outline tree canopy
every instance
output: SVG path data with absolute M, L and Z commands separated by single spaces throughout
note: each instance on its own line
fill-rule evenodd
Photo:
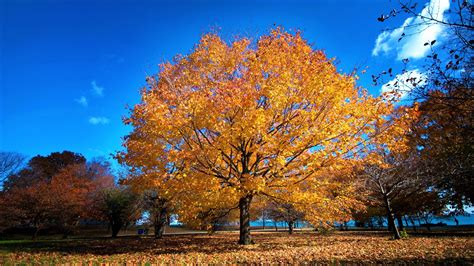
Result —
M 348 210 L 357 204 L 350 196 L 353 190 L 347 180 L 352 164 L 358 157 L 358 152 L 375 132 L 375 126 L 390 109 L 390 103 L 374 97 L 355 85 L 356 77 L 339 73 L 332 61 L 322 51 L 313 49 L 299 33 L 291 34 L 278 28 L 254 42 L 245 37 L 228 44 L 216 34 L 205 34 L 189 55 L 176 57 L 174 61 L 162 64 L 159 74 L 147 78 L 148 87 L 142 91 L 142 103 L 135 105 L 125 122 L 133 127 L 133 132 L 124 139 L 125 151 L 118 154 L 120 160 L 140 173 L 142 185 L 166 186 L 168 191 L 192 191 L 192 195 L 184 193 L 179 199 L 185 202 L 180 206 L 194 206 L 185 210 L 180 218 L 191 219 L 200 211 L 211 208 L 240 208 L 241 244 L 250 244 L 248 209 L 254 196 L 261 196 L 290 201 L 303 210 L 314 209 L 306 218 L 316 224 L 348 218 Z

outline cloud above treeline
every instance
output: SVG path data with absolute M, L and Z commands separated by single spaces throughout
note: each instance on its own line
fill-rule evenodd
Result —
M 109 124 L 110 120 L 108 118 L 100 116 L 94 116 L 89 118 L 89 123 L 93 125 L 102 125 Z
M 102 97 L 104 96 L 104 92 L 105 88 L 103 86 L 99 86 L 95 80 L 93 80 L 92 82 L 91 80 L 91 85 L 93 94 L 97 96 Z M 82 106 L 85 107 L 86 107 L 89 105 L 89 101 L 87 97 L 83 95 L 79 98 L 73 100 Z
M 424 44 L 428 42 L 430 43 L 435 40 L 439 41 L 440 37 L 443 35 L 445 28 L 441 23 L 430 23 L 419 17 L 408 17 L 401 26 L 391 31 L 385 31 L 379 34 L 375 42 L 375 46 L 372 51 L 373 56 L 396 54 L 398 61 L 406 58 L 411 59 L 418 59 L 423 57 L 429 52 L 430 46 Z M 431 0 L 423 9 L 419 15 L 425 17 L 432 18 L 439 21 L 446 21 L 445 13 L 450 7 L 450 0 Z
M 104 96 L 104 92 L 105 88 L 101 86 L 100 87 L 94 79 L 91 83 L 92 89 L 95 95 L 100 96 L 100 97 Z
M 85 96 L 81 96 L 80 98 L 74 100 L 77 102 L 77 103 L 84 107 L 87 107 L 88 105 L 88 101 L 86 97 Z

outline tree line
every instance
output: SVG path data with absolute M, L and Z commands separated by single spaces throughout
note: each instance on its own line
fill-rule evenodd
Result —
M 49 229 L 66 237 L 74 233 L 80 225 L 89 222 L 103 222 L 110 226 L 113 237 L 117 236 L 120 229 L 129 225 L 141 217 L 141 211 L 139 207 L 138 196 L 127 189 L 116 184 L 109 163 L 103 160 L 94 160 L 87 162 L 83 155 L 67 151 L 54 152 L 47 156 L 35 156 L 26 163 L 24 157 L 16 153 L 6 152 L 0 153 L 0 160 L 3 164 L 2 170 L 10 172 L 4 181 L 0 195 L 0 231 L 11 229 L 15 232 L 30 232 L 34 240 L 41 230 Z M 8 160 L 9 164 L 3 163 Z

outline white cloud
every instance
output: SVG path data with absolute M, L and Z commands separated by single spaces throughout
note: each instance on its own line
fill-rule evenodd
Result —
M 388 93 L 387 97 L 391 99 L 394 97 L 401 99 L 406 98 L 409 92 L 411 92 L 414 88 L 418 86 L 422 86 L 426 84 L 427 76 L 423 73 L 418 70 L 419 69 L 414 69 L 398 75 L 392 80 L 384 84 L 381 88 L 381 93 Z
M 104 87 L 100 86 L 98 86 L 95 80 L 91 82 L 91 85 L 93 90 L 95 94 L 99 96 L 103 96 L 104 91 Z
M 75 99 L 76 102 L 84 107 L 87 107 L 88 105 L 88 101 L 86 97 L 85 96 L 81 96 L 79 99 Z
M 93 125 L 106 124 L 107 124 L 111 121 L 108 118 L 104 117 L 90 117 L 89 119 L 89 123 Z
M 390 54 L 395 51 L 397 55 L 397 59 L 401 60 L 407 58 L 418 59 L 423 57 L 429 52 L 429 46 L 424 46 L 425 43 L 435 40 L 439 41 L 439 38 L 443 35 L 444 27 L 439 23 L 432 23 L 419 17 L 410 17 L 405 20 L 402 26 L 391 31 L 384 31 L 377 37 L 374 48 L 372 51 L 372 56 L 377 56 L 381 54 Z M 444 14 L 450 7 L 450 0 L 431 0 L 424 8 L 419 15 L 441 21 L 445 20 Z M 403 32 L 405 34 L 401 40 L 399 40 L 402 36 Z

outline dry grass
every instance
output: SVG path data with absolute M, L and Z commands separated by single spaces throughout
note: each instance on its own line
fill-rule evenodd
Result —
M 297 233 L 291 236 L 286 233 L 253 233 L 253 238 L 256 244 L 248 246 L 241 246 L 236 243 L 238 237 L 237 233 L 218 233 L 211 236 L 207 235 L 194 235 L 166 236 L 159 241 L 152 238 L 128 238 L 124 237 L 116 239 L 79 239 L 63 241 L 21 242 L 7 242 L 0 244 L 0 264 L 17 263 L 45 263 L 49 264 L 94 262 L 155 264 L 226 263 L 262 263 L 266 264 L 283 263 L 363 263 L 427 263 L 472 264 L 474 260 L 474 237 L 411 237 L 407 239 L 396 241 L 390 239 L 389 235 L 384 233 L 362 232 L 337 232 L 327 235 L 311 232 Z

